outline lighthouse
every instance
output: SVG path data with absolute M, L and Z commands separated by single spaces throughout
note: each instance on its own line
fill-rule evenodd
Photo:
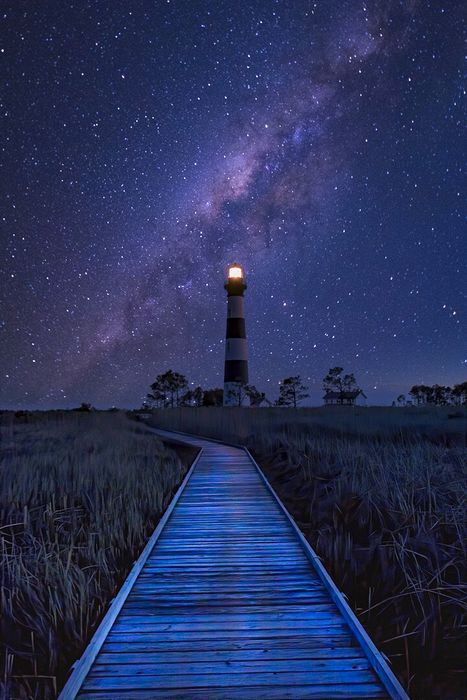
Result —
M 223 406 L 230 406 L 240 405 L 239 394 L 241 390 L 241 385 L 248 383 L 248 368 L 244 305 L 244 293 L 246 286 L 243 269 L 239 264 L 235 263 L 229 266 L 227 278 L 224 287 L 227 292 L 227 316 L 224 377 L 224 389 Z

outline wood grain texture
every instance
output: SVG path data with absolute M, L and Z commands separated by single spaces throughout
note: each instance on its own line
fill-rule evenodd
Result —
M 380 684 L 353 684 L 349 687 L 346 683 L 326 684 L 313 683 L 313 685 L 281 685 L 278 680 L 274 686 L 269 685 L 242 687 L 222 687 L 210 686 L 208 690 L 204 688 L 187 688 L 167 689 L 160 686 L 155 693 L 152 689 L 133 689 L 129 690 L 121 689 L 116 693 L 112 691 L 83 691 L 80 697 L 87 700 L 146 700 L 157 698 L 161 700 L 286 700 L 312 700 L 316 699 L 327 700 L 348 699 L 352 698 L 360 700 L 368 698 L 386 698 L 387 696 Z
M 318 574 L 286 514 L 263 480 L 250 456 L 239 448 L 177 434 L 177 438 L 203 449 L 198 461 L 146 557 L 85 674 L 59 696 L 63 700 L 77 697 L 90 700 L 157 698 L 222 700 L 274 698 L 377 698 L 390 697 L 365 650 L 330 593 L 325 580 Z M 170 433 L 159 431 L 164 438 Z

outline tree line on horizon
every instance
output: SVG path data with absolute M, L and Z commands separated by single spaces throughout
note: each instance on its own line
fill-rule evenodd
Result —
M 152 384 L 143 404 L 143 408 L 206 407 L 223 406 L 223 388 L 203 389 L 200 385 L 190 390 L 188 379 L 182 374 L 171 369 L 158 375 Z M 279 396 L 274 402 L 270 401 L 264 392 L 259 391 L 255 386 L 247 383 L 238 383 L 236 387 L 232 389 L 229 398 L 233 399 L 236 406 L 243 406 L 248 400 L 251 407 L 265 405 L 272 406 L 297 408 L 302 401 L 309 397 L 308 387 L 304 384 L 300 375 L 285 377 L 279 384 Z M 345 395 L 349 392 L 356 392 L 360 391 L 353 373 L 345 374 L 342 367 L 333 367 L 329 371 L 323 380 L 323 392 L 334 392 L 343 404 Z
M 430 386 L 428 385 L 416 385 L 412 386 L 408 393 L 410 400 L 403 394 L 399 395 L 393 405 L 402 406 L 417 405 L 415 406 L 432 405 L 444 406 L 449 405 L 460 406 L 467 405 L 467 380 L 452 387 L 435 384 Z

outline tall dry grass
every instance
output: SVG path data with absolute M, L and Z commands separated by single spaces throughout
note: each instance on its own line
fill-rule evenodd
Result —
M 154 528 L 186 470 L 176 455 L 164 447 L 146 428 L 131 421 L 123 413 L 83 414 L 66 412 L 15 419 L 13 414 L 3 414 L 0 424 L 0 667 L 0 696 L 10 698 L 55 698 L 70 664 L 80 656 L 92 632 Z
M 152 421 L 163 427 L 194 432 L 204 432 L 205 436 L 253 445 L 257 439 L 267 439 L 280 433 L 285 434 L 292 439 L 303 433 L 307 434 L 312 430 L 332 436 L 367 436 L 374 440 L 403 438 L 447 445 L 466 446 L 467 432 L 467 407 L 435 406 L 394 408 L 390 407 L 359 407 L 332 406 L 328 407 L 294 409 L 288 408 L 191 408 L 157 409 L 152 412 Z
M 263 469 L 340 588 L 345 592 L 351 605 L 379 647 L 388 655 L 398 676 L 413 698 L 441 698 L 445 700 L 464 697 L 465 628 L 465 545 L 467 464 L 465 444 L 466 412 L 449 419 L 449 409 L 352 409 L 340 408 L 299 410 L 275 409 L 189 409 L 159 412 L 151 418 L 157 424 L 242 443 L 252 448 Z

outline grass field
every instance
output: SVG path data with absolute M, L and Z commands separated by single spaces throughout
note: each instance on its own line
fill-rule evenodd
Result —
M 176 409 L 156 412 L 150 419 L 154 424 L 249 445 L 284 502 L 379 647 L 388 655 L 397 674 L 412 698 L 458 700 L 465 697 L 465 561 L 465 497 L 467 492 L 466 411 L 449 408 L 360 408 L 332 407 L 323 409 Z
M 1 594 L 0 603 L 0 698 L 54 698 L 72 662 L 79 657 L 95 627 L 163 513 L 186 470 L 177 455 L 163 446 L 146 427 L 130 420 L 121 412 L 97 413 L 54 412 L 49 414 L 30 414 L 16 419 L 12 412 L 0 415 L 0 545 Z

